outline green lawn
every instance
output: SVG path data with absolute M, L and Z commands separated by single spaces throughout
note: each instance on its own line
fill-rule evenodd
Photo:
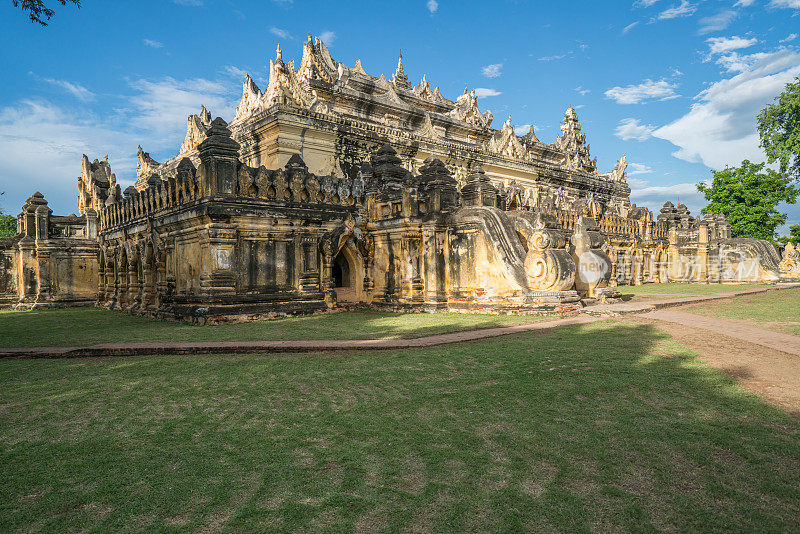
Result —
M 110 342 L 139 341 L 242 341 L 296 339 L 350 339 L 409 338 L 435 334 L 552 319 L 554 316 L 534 315 L 523 316 L 505 315 L 446 313 L 395 313 L 369 310 L 340 312 L 231 324 L 199 326 L 181 322 L 158 320 L 100 308 L 71 308 L 63 309 L 0 312 L 0 346 L 5 347 L 90 345 Z
M 800 336 L 800 288 L 739 297 L 731 300 L 718 301 L 711 303 L 693 305 L 684 309 L 689 312 L 707 316 L 746 321 L 786 333 Z
M 260 356 L 256 355 L 115 358 L 0 361 L 0 531 L 300 531 L 567 531 L 786 531 L 797 529 L 800 515 L 800 424 L 698 361 L 692 353 L 648 325 L 605 321 L 591 324 L 413 351 Z
M 624 295 L 634 295 L 636 300 L 670 298 L 706 295 L 715 293 L 741 291 L 751 289 L 774 287 L 766 284 L 716 284 L 682 283 L 670 282 L 668 283 L 650 283 L 637 286 L 618 286 L 617 289 Z

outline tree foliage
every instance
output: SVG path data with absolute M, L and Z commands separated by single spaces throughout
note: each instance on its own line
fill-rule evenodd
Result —
M 799 192 L 792 183 L 792 178 L 784 174 L 765 167 L 765 163 L 754 164 L 745 159 L 739 167 L 727 167 L 721 171 L 714 172 L 711 184 L 700 183 L 697 187 L 709 203 L 701 212 L 705 213 L 710 212 L 723 213 L 732 226 L 732 236 L 764 239 L 771 241 L 775 239 L 775 229 L 786 222 L 787 215 L 776 211 L 776 207 L 780 202 L 795 203 Z
M 800 245 L 800 223 L 798 223 L 789 227 L 789 236 L 785 236 L 778 238 L 778 241 L 784 244 L 790 242 L 794 245 Z
M 23 12 L 27 12 L 29 19 L 32 23 L 38 23 L 43 26 L 47 26 L 50 19 L 54 14 L 54 11 L 46 6 L 43 0 L 12 0 L 13 6 L 21 8 Z M 80 0 L 55 0 L 63 6 L 69 3 L 75 4 L 80 9 Z
M 12 236 L 16 234 L 17 226 L 17 222 L 16 217 L 9 215 L 0 214 L 0 237 L 7 237 Z
M 787 84 L 783 93 L 775 98 L 775 102 L 762 110 L 758 117 L 758 129 L 761 140 L 761 145 L 765 150 L 769 163 L 779 162 L 781 172 L 790 174 L 796 179 L 800 180 L 800 77 L 793 83 Z

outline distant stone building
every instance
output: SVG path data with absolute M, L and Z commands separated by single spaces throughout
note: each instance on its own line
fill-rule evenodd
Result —
M 136 183 L 122 192 L 108 162 L 84 158 L 78 184 L 79 216 L 53 217 L 40 193 L 30 197 L 18 219 L 18 236 L 0 240 L 0 303 L 28 306 L 90 303 L 157 315 L 194 318 L 201 321 L 219 317 L 308 312 L 349 302 L 405 308 L 525 310 L 577 306 L 581 299 L 608 299 L 619 295 L 613 285 L 665 281 L 778 281 L 780 259 L 770 243 L 730 238 L 730 225 L 718 214 L 695 220 L 682 205 L 665 204 L 659 215 L 630 204 L 624 155 L 610 172 L 598 173 L 575 110 L 567 108 L 557 141 L 543 144 L 532 130 L 520 137 L 509 118 L 499 130 L 492 128 L 493 114 L 479 110 L 474 89 L 450 101 L 424 77 L 415 87 L 408 83 L 401 56 L 392 79 L 367 75 L 359 60 L 352 69 L 332 59 L 325 44 L 308 36 L 299 66 L 283 61 L 280 48 L 270 65 L 269 82 L 263 91 L 246 75 L 241 102 L 230 124 L 206 111 L 188 117 L 186 137 L 177 156 L 160 164 L 139 146 Z

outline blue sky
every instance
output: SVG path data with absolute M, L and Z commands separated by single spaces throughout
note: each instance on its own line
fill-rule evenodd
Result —
M 138 144 L 159 161 L 175 155 L 184 137 L 186 116 L 204 104 L 215 116 L 232 119 L 246 71 L 263 87 L 277 43 L 282 45 L 284 59 L 299 58 L 307 31 L 323 38 L 335 58 L 351 67 L 360 58 L 367 73 L 392 75 L 401 48 L 406 72 L 413 84 L 423 76 L 452 100 L 467 86 L 479 88 L 481 110 L 491 109 L 497 129 L 509 115 L 521 134 L 532 124 L 540 141 L 554 142 L 565 107 L 576 107 L 600 171 L 609 171 L 620 156 L 627 152 L 633 202 L 657 210 L 665 200 L 682 201 L 696 213 L 705 204 L 693 185 L 710 177 L 710 169 L 764 158 L 755 133 L 755 115 L 800 72 L 800 0 L 644 0 L 568 2 L 471 2 L 444 0 L 347 2 L 194 0 L 109 2 L 82 0 L 82 8 L 55 6 L 56 14 L 46 29 L 30 23 L 7 0 L 0 5 L 0 30 L 5 82 L 0 90 L 0 187 L 3 212 L 17 213 L 27 196 L 40 189 L 56 213 L 75 212 L 76 183 L 82 152 L 93 158 L 107 155 L 120 183 L 130 183 L 134 179 Z M 789 206 L 789 224 L 800 221 L 800 207 Z

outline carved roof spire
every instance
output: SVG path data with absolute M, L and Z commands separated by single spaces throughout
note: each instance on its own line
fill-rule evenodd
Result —
M 280 44 L 278 44 L 276 50 L 276 63 L 282 63 L 282 53 L 281 49 Z
M 396 85 L 408 86 L 408 78 L 405 74 L 403 66 L 402 55 L 402 51 L 400 51 L 397 67 L 396 71 L 393 76 L 393 81 Z

